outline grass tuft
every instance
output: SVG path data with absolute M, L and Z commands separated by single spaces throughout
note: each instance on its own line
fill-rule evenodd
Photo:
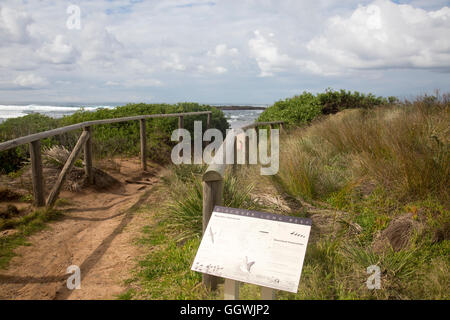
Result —
M 61 216 L 61 212 L 51 209 L 40 209 L 24 217 L 4 220 L 0 220 L 0 230 L 13 229 L 13 228 L 18 231 L 10 236 L 0 237 L 0 269 L 5 269 L 8 265 L 10 260 L 15 256 L 14 249 L 23 245 L 28 245 L 28 244 L 25 238 L 45 228 L 47 222 L 54 220 Z
M 177 241 L 184 241 L 192 238 L 201 236 L 202 230 L 202 223 L 203 189 L 201 178 L 201 173 L 206 169 L 199 166 L 182 166 L 174 168 L 171 175 L 165 179 L 169 191 L 170 199 L 167 205 L 167 209 L 163 216 L 164 221 L 167 221 L 167 228 L 176 234 Z M 225 176 L 223 189 L 224 199 L 224 205 L 230 207 L 253 209 L 257 207 L 250 197 L 250 193 L 252 190 L 252 185 L 243 186 L 238 184 L 237 178 L 227 173 Z

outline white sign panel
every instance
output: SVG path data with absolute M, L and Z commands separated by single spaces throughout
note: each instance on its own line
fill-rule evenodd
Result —
M 303 263 L 312 223 L 310 219 L 278 215 L 262 212 L 216 206 L 204 234 L 192 266 L 192 270 L 216 276 L 290 292 L 297 292 L 301 274 Z

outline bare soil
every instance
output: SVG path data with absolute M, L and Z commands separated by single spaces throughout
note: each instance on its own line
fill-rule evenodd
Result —
M 62 218 L 49 224 L 49 228 L 29 237 L 30 246 L 23 246 L 16 249 L 17 256 L 12 259 L 7 270 L 0 270 L 0 299 L 113 299 L 128 289 L 123 281 L 130 277 L 130 272 L 142 254 L 141 249 L 133 243 L 144 225 L 148 225 L 151 217 L 137 210 L 142 204 L 159 202 L 156 190 L 159 180 L 159 167 L 142 174 L 138 158 L 115 162 L 115 167 L 105 171 L 120 182 L 107 189 L 101 189 L 93 187 L 84 188 L 77 192 L 63 191 L 59 197 L 66 199 L 66 205 L 57 209 L 63 212 Z M 67 268 L 72 265 L 79 266 L 81 271 L 81 290 L 67 290 L 67 280 L 71 274 L 66 273 Z

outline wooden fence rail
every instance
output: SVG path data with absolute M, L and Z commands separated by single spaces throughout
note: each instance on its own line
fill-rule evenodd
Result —
M 92 135 L 91 128 L 95 125 L 108 124 L 131 121 L 140 121 L 140 145 L 141 167 L 144 172 L 147 168 L 146 161 L 147 156 L 146 137 L 146 119 L 158 118 L 179 117 L 179 128 L 183 128 L 184 125 L 183 120 L 185 116 L 207 115 L 207 129 L 210 129 L 212 111 L 196 112 L 145 115 L 119 118 L 89 121 L 34 134 L 0 143 L 0 151 L 11 149 L 26 144 L 30 144 L 30 152 L 34 201 L 35 206 L 40 207 L 45 206 L 52 207 L 55 203 L 59 195 L 60 190 L 67 174 L 73 166 L 82 148 L 84 148 L 84 152 L 85 172 L 88 183 L 93 184 L 94 180 L 92 162 Z M 44 184 L 42 164 L 41 145 L 40 140 L 79 129 L 83 129 L 82 134 L 59 175 L 57 180 L 50 193 L 46 203 L 44 192 Z
M 88 121 L 47 131 L 26 136 L 0 143 L 0 151 L 7 150 L 24 144 L 54 136 L 58 135 L 75 130 L 93 126 L 93 125 L 108 124 L 146 119 L 156 118 L 177 117 L 212 114 L 212 111 L 204 111 L 200 112 L 180 113 L 146 115 L 100 120 Z
M 223 188 L 226 166 L 226 161 L 217 157 L 220 156 L 225 157 L 226 151 L 225 146 L 233 145 L 234 149 L 234 158 L 236 162 L 237 146 L 237 141 L 236 136 L 232 134 L 227 136 L 218 151 L 216 156 L 205 172 L 202 178 L 203 182 L 203 208 L 202 212 L 203 232 L 205 231 L 211 217 L 214 207 L 223 205 Z M 239 282 L 225 278 L 225 299 L 237 299 L 239 292 Z M 271 130 L 276 125 L 280 125 L 280 128 L 283 128 L 284 121 L 277 121 L 273 122 L 257 122 L 241 128 L 243 131 L 267 125 L 271 126 Z M 217 289 L 218 278 L 211 275 L 203 274 L 202 277 L 203 284 L 208 288 L 212 290 Z M 249 164 L 249 138 L 246 134 L 245 143 L 245 154 L 246 164 Z M 272 292 L 266 288 L 264 288 L 262 293 L 264 298 L 268 298 L 272 296 Z M 234 139 L 234 141 L 230 141 L 230 139 Z

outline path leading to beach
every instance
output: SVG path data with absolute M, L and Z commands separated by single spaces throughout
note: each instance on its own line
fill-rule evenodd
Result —
M 7 270 L 0 270 L 0 299 L 113 299 L 126 290 L 124 282 L 130 276 L 130 272 L 141 253 L 139 247 L 133 244 L 144 225 L 148 225 L 152 217 L 136 210 L 145 203 L 156 203 L 160 201 L 155 190 L 159 181 L 159 169 L 154 169 L 142 175 L 138 159 L 120 161 L 120 172 L 107 172 L 112 176 L 122 182 L 112 189 L 100 191 L 88 188 L 77 193 L 63 192 L 60 197 L 68 200 L 69 205 L 59 208 L 63 214 L 62 218 L 49 224 L 49 228 L 33 235 L 28 240 L 31 246 L 23 246 L 16 249 L 17 256 L 12 259 Z M 66 271 L 71 264 L 81 268 L 81 290 L 68 290 L 66 284 L 69 275 Z

